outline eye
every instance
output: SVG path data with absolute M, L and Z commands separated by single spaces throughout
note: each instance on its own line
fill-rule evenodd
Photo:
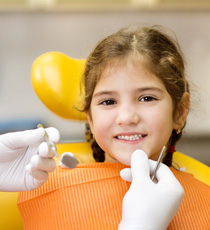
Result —
M 100 103 L 100 105 L 106 105 L 107 106 L 116 104 L 117 103 L 113 100 L 109 99 L 110 100 L 105 100 Z
M 152 96 L 143 96 L 145 97 L 141 97 L 140 100 L 140 101 L 145 102 L 157 101 L 157 98 L 156 98 Z

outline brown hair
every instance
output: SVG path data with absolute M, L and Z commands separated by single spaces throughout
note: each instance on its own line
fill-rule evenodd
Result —
M 83 77 L 85 89 L 84 111 L 91 113 L 90 112 L 90 106 L 94 89 L 102 74 L 106 67 L 110 65 L 113 60 L 118 60 L 119 63 L 126 60 L 131 57 L 138 64 L 138 57 L 143 58 L 146 68 L 162 80 L 173 101 L 174 115 L 181 101 L 183 94 L 189 91 L 185 76 L 184 59 L 180 48 L 176 40 L 165 33 L 163 27 L 158 26 L 142 27 L 137 24 L 122 29 L 99 42 L 93 51 L 92 51 L 87 59 L 86 66 Z M 175 146 L 177 142 L 182 136 L 182 131 L 178 135 L 174 129 L 168 143 L 168 150 L 163 162 L 169 166 L 172 166 L 172 155 L 171 146 Z M 92 140 L 93 154 L 95 159 L 100 162 L 104 162 L 104 151 L 100 149 L 96 142 Z

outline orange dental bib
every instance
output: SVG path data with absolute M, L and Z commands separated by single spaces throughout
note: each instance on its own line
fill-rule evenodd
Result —
M 117 163 L 83 163 L 76 168 L 70 170 L 57 167 L 56 171 L 51 174 L 48 181 L 39 189 L 29 192 L 21 192 L 18 201 L 18 207 L 20 211 L 23 222 L 24 229 L 37 230 L 49 229 L 52 230 L 64 229 L 79 230 L 99 230 L 103 229 L 110 230 L 117 230 L 121 219 L 122 209 L 122 200 L 130 185 L 130 183 L 123 181 L 120 177 L 120 170 L 128 166 Z M 171 169 L 175 176 L 179 180 L 185 191 L 185 196 L 177 213 L 171 222 L 168 229 L 171 230 L 206 230 L 210 229 L 210 187 L 207 185 L 197 180 L 190 174 Z

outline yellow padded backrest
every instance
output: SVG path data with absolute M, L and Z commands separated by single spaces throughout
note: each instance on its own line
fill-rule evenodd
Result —
M 210 167 L 195 159 L 184 154 L 179 152 L 175 152 L 173 158 L 174 163 L 177 164 L 178 167 L 182 168 L 187 172 L 193 174 L 195 178 L 209 185 L 210 187 Z
M 37 58 L 34 62 L 32 66 L 31 78 L 33 87 L 37 95 L 47 108 L 60 117 L 68 119 L 75 120 L 85 121 L 86 119 L 85 113 L 78 111 L 82 109 L 82 99 L 83 92 L 81 86 L 81 77 L 84 70 L 85 64 L 85 59 L 74 59 L 62 53 L 58 52 L 47 52 Z
M 0 192 L 0 229 L 5 230 L 22 230 L 23 228 L 23 226 L 21 218 L 17 205 L 18 192 Z

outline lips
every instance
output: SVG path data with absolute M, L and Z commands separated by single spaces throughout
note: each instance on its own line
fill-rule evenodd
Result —
M 132 141 L 139 140 L 145 137 L 147 135 L 143 134 L 133 134 L 131 135 L 118 135 L 114 138 L 121 140 Z

